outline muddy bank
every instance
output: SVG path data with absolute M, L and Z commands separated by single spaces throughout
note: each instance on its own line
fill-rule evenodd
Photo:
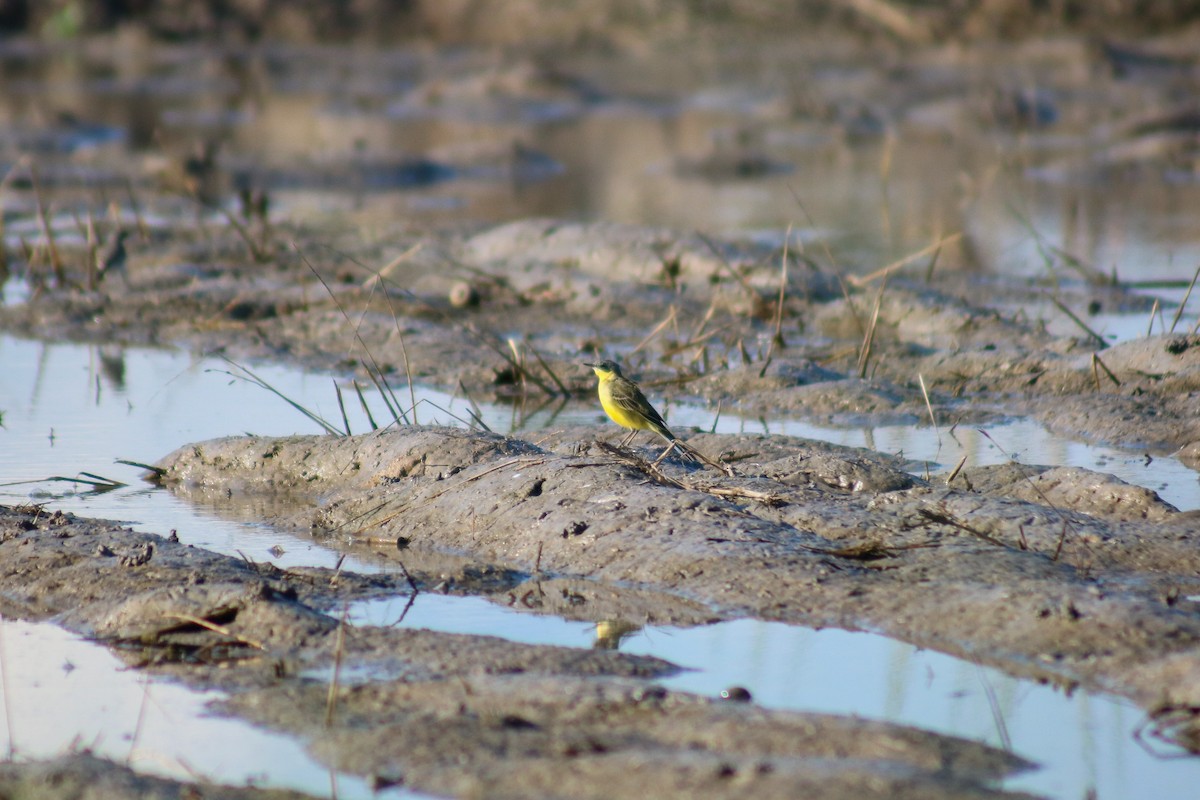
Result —
M 304 800 L 312 795 L 292 791 L 229 787 L 205 783 L 185 783 L 137 773 L 126 767 L 82 752 L 41 762 L 18 762 L 8 761 L 0 763 L 0 791 L 7 797 L 18 797 L 30 800 L 126 800 L 137 797 L 146 800 Z
M 563 433 L 540 447 L 518 439 L 446 429 L 409 428 L 354 438 L 226 439 L 187 446 L 161 462 L 164 482 L 183 495 L 200 499 L 223 493 L 302 492 L 309 500 L 273 522 L 321 534 L 403 544 L 405 553 L 450 550 L 520 571 L 589 578 L 611 587 L 641 587 L 701 604 L 723 619 L 746 615 L 807 625 L 868 629 L 1000 667 L 1011 674 L 1123 693 L 1147 708 L 1197 705 L 1200 668 L 1200 547 L 1200 515 L 1179 512 L 1146 490 L 1088 470 L 1013 466 L 961 470 L 948 486 L 943 477 L 923 482 L 871 453 L 781 437 L 693 436 L 690 443 L 735 465 L 737 478 L 670 461 L 662 473 L 637 457 L 596 444 L 591 431 Z
M 653 681 L 677 669 L 664 661 L 614 652 L 516 644 L 494 638 L 342 624 L 321 609 L 377 594 L 402 592 L 397 579 L 322 570 L 285 571 L 219 555 L 109 523 L 26 509 L 0 509 L 0 589 L 5 615 L 53 620 L 111 646 L 132 666 L 171 675 L 195 687 L 220 687 L 233 693 L 224 710 L 303 739 L 322 762 L 385 786 L 399 783 L 418 790 L 456 796 L 643 797 L 694 797 L 760 796 L 989 798 L 1018 796 L 991 788 L 996 779 L 1028 765 L 1016 757 L 986 746 L 894 725 L 827 715 L 764 711 L 748 703 L 667 691 Z M 49 781 L 59 788 L 46 796 L 71 797 L 80 781 L 177 797 L 188 790 L 79 757 L 40 765 L 5 765 L 0 783 L 30 790 Z M 424 572 L 415 546 L 409 551 L 414 582 L 426 589 L 436 577 Z M 214 797 L 242 797 L 232 790 L 214 790 Z
M 0 311 L 0 324 L 27 335 L 149 344 L 182 344 L 240 359 L 281 359 L 353 375 L 364 385 L 386 381 L 398 389 L 409 379 L 478 397 L 538 403 L 591 394 L 592 379 L 580 363 L 599 353 L 627 353 L 625 365 L 658 395 L 720 407 L 729 415 L 805 418 L 831 425 L 927 424 L 932 416 L 944 428 L 1030 415 L 1063 435 L 1192 459 L 1200 439 L 1200 422 L 1193 410 L 1200 393 L 1200 337 L 1184 333 L 1151 336 L 1113 346 L 1089 336 L 1053 336 L 1043 326 L 980 303 L 980 289 L 969 276 L 945 274 L 936 287 L 895 277 L 884 287 L 868 284 L 856 291 L 834 272 L 793 263 L 782 285 L 778 250 L 735 239 L 720 241 L 638 226 L 531 220 L 471 233 L 412 236 L 362 250 L 353 262 L 321 258 L 330 245 L 318 238 L 296 239 L 269 264 L 238 263 L 236 242 L 227 240 L 218 259 L 199 266 L 184 253 L 213 246 L 179 236 L 159 256 L 140 262 L 126 285 L 113 278 L 91 291 L 56 292 Z M 1122 286 L 1059 286 L 1054 301 L 1079 308 L 1092 304 L 1149 311 L 1149 299 Z M 1027 288 L 1015 281 L 991 286 L 986 298 L 993 305 L 1027 296 Z

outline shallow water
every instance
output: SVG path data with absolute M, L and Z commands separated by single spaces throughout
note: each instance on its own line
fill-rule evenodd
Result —
M 1200 781 L 1200 760 L 1154 757 L 1132 736 L 1142 713 L 1121 699 L 1078 691 L 1068 697 L 1060 691 L 869 633 L 809 629 L 742 619 L 698 629 L 650 628 L 616 633 L 623 651 L 656 655 L 692 669 L 665 683 L 712 696 L 734 684 L 748 688 L 758 702 L 774 707 L 861 714 L 1008 746 L 1046 768 L 1012 779 L 1005 785 L 1060 796 L 1080 796 L 1091 786 L 1101 798 L 1143 796 L 1182 797 Z M 184 542 L 283 566 L 334 566 L 339 556 L 333 548 L 264 525 L 232 521 L 139 482 L 140 469 L 113 463 L 118 458 L 149 464 L 185 443 L 247 432 L 264 435 L 319 432 L 314 424 L 262 389 L 231 377 L 229 363 L 176 352 L 53 344 L 0 336 L 0 359 L 8 373 L 0 388 L 0 503 L 38 502 L 84 515 L 128 520 L 140 529 L 163 533 L 175 528 Z M 819 438 L 951 466 L 965 453 L 974 464 L 1003 462 L 1014 456 L 1029 464 L 1073 464 L 1115 473 L 1129 481 L 1152 487 L 1181 508 L 1200 508 L 1196 473 L 1165 457 L 1148 463 L 1138 454 L 1064 441 L 1029 421 L 988 427 L 990 439 L 973 430 L 943 431 L 905 426 L 836 430 L 790 421 L 740 420 L 725 413 L 716 422 L 717 431 L 767 431 Z M 482 599 L 421 594 L 406 613 L 407 596 L 355 605 L 351 619 L 360 624 L 394 624 L 493 635 L 520 641 L 587 647 L 608 631 L 595 625 L 513 611 Z M 90 688 L 127 680 L 110 714 L 90 723 L 61 721 L 49 740 L 15 729 L 14 740 L 24 755 L 58 752 L 77 734 L 84 742 L 101 739 L 115 758 L 125 758 L 145 679 L 113 669 L 111 656 L 50 627 L 5 627 L 10 662 L 17 636 L 36 636 L 57 644 L 35 649 L 85 647 L 50 656 L 51 668 L 10 666 L 9 691 L 22 696 L 41 672 L 75 674 L 61 665 L 99 659 Z M 276 736 L 250 765 L 214 753 L 212 762 L 187 761 L 197 773 L 235 783 L 254 777 L 274 786 L 282 774 L 297 774 L 307 790 L 328 795 L 329 776 L 290 741 Z M 253 371 L 280 391 L 330 419 L 340 419 L 331 378 L 268 365 Z M 154 705 L 171 708 L 170 727 L 218 725 L 212 737 L 269 736 L 237 721 L 212 721 L 203 714 L 204 697 L 152 681 Z M 166 751 L 164 728 L 144 724 L 138 736 L 138 768 L 150 758 L 179 770 L 179 755 Z M 421 421 L 455 422 L 450 414 L 466 415 L 462 402 L 440 392 L 422 390 Z M 43 478 L 75 476 L 82 471 L 129 483 L 103 494 Z M 585 406 L 556 416 L 525 419 L 525 427 L 598 421 L 598 411 Z M 671 423 L 712 428 L 715 412 L 677 406 L 671 408 Z M 509 430 L 515 419 L 511 409 L 487 405 L 482 418 L 497 431 Z M 351 555 L 343 567 L 364 572 L 390 568 L 385 562 Z M 342 777 L 338 796 L 351 796 L 358 783 Z M 350 419 L 354 430 L 367 430 L 360 411 Z M 168 692 L 184 692 L 180 701 L 166 700 Z
M 86 641 L 51 624 L 0 619 L 0 647 L 2 651 L 4 724 L 0 729 L 0 750 L 19 759 L 49 758 L 69 751 L 86 749 L 142 772 L 178 779 L 292 788 L 340 798 L 418 798 L 424 795 L 392 789 L 375 795 L 362 778 L 330 772 L 313 761 L 296 741 L 232 719 L 208 714 L 207 705 L 222 694 L 218 692 L 199 692 L 131 670 L 104 647 Z
M 1140 709 L 1119 698 L 1080 691 L 1069 694 L 1053 687 L 1011 677 L 999 671 L 874 634 L 833 629 L 817 630 L 746 618 L 692 629 L 652 626 L 624 632 L 619 638 L 622 652 L 659 656 L 689 670 L 659 682 L 668 687 L 712 696 L 735 685 L 748 689 L 756 703 L 772 708 L 859 715 L 981 741 L 1009 750 L 1045 766 L 1004 781 L 1004 787 L 1059 797 L 1082 797 L 1087 788 L 1097 789 L 1097 798 L 1186 797 L 1200 779 L 1200 762 L 1161 742 L 1149 742 L 1158 756 L 1136 742 L 1132 735 L 1144 718 Z M 498 636 L 520 642 L 584 647 L 601 646 L 606 626 L 522 613 L 480 599 L 420 594 L 408 609 L 408 596 L 352 604 L 348 618 L 356 624 L 392 625 Z

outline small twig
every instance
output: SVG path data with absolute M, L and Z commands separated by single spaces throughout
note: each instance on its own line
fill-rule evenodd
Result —
M 1183 299 L 1178 306 L 1170 327 L 1167 333 L 1173 333 L 1177 325 L 1180 320 L 1192 292 L 1200 276 L 1200 266 L 1198 266 L 1193 276 Z
M 418 586 L 406 567 L 401 560 L 397 557 L 396 562 L 401 572 L 410 588 L 412 597 L 415 597 L 419 592 Z
M 670 307 L 666 317 L 629 352 L 630 357 L 637 353 L 658 335 L 659 333 L 676 319 L 676 307 L 673 303 Z M 702 324 L 706 322 L 708 318 L 707 316 L 702 322 Z
M 1149 337 L 1152 335 L 1153 324 L 1155 314 L 1159 311 L 1160 300 L 1156 297 L 1153 302 L 1149 317 L 1149 322 L 1146 336 Z
M 16 746 L 12 716 L 12 696 L 9 690 L 9 677 L 10 671 L 6 656 L 6 649 L 4 645 L 4 629 L 6 622 L 2 614 L 0 614 L 0 688 L 4 701 L 4 710 L 7 733 L 7 757 L 10 762 L 15 758 Z
M 125 766 L 130 766 L 133 760 L 144 724 L 146 711 L 149 702 L 150 692 L 150 681 L 148 676 L 142 675 L 143 689 L 143 693 L 139 708 L 134 730 L 130 740 L 130 747 L 125 762 Z
M 333 574 L 330 578 L 328 583 L 331 588 L 337 588 L 344 563 L 346 559 L 346 553 L 341 553 L 335 564 Z
M 1100 349 L 1105 349 L 1109 346 L 1107 341 L 1092 329 L 1081 319 L 1058 299 L 1054 297 L 1050 297 L 1052 303 L 1070 318 L 1097 343 Z
M 1063 524 L 1059 539 L 1051 561 L 1058 561 L 1065 542 L 1066 534 L 1069 527 L 1074 533 L 1074 528 L 1069 519 L 1046 495 L 1022 468 L 1021 474 L 1046 505 L 1058 514 Z M 995 445 L 1013 463 L 1020 467 L 1019 463 L 983 429 L 976 430 Z M 1086 542 L 1083 547 L 1087 547 Z
M 383 280 L 388 277 L 393 270 L 413 256 L 420 252 L 424 245 L 424 242 L 417 242 L 380 269 L 374 271 L 371 275 L 362 285 L 364 289 L 370 289 Z
M 789 224 L 786 230 L 782 251 L 780 282 L 776 308 L 774 318 L 774 329 L 763 365 L 759 372 L 759 378 L 763 377 L 772 360 L 774 348 L 777 344 L 782 347 L 784 343 L 781 334 L 782 319 L 786 296 L 788 273 L 788 246 L 790 241 L 792 226 Z
M 881 309 L 882 299 L 886 286 L 886 278 L 880 286 L 875 302 L 871 320 L 864 337 L 863 343 L 859 353 L 858 362 L 859 378 L 865 378 L 873 348 L 873 342 Z
M 864 276 L 849 275 L 846 280 L 858 289 L 879 278 L 885 278 L 891 273 L 913 261 L 939 250 L 946 245 L 962 237 L 962 232 L 946 236 L 918 251 L 891 263 Z
M 234 550 L 252 570 L 257 574 L 261 574 L 258 564 L 248 557 L 240 550 Z
M 984 673 L 980 664 L 975 660 L 977 674 L 983 685 L 985 693 L 993 718 L 1002 747 L 1006 752 L 1013 753 L 1012 744 L 1008 729 L 1004 719 L 1002 710 L 994 689 Z
M 48 210 L 42 199 L 36 166 L 30 164 L 30 177 L 35 199 L 37 213 L 41 229 L 46 240 L 47 249 L 53 273 L 60 289 L 65 285 L 65 276 L 60 255 L 57 248 L 54 233 L 48 217 Z
M 936 523 L 949 525 L 977 537 L 991 544 L 1005 548 L 1009 547 L 1004 542 L 957 520 L 943 511 L 936 511 L 930 508 L 922 508 L 917 511 L 921 516 L 930 521 Z
M 1115 386 L 1120 387 L 1121 383 L 1114 373 L 1107 367 L 1097 354 L 1093 353 L 1092 358 L 1093 373 L 1095 376 L 1095 370 L 1097 365 L 1100 367 Z M 1099 390 L 1099 381 L 1097 375 L 1096 379 L 1097 385 L 1097 390 Z
M 963 455 L 958 463 L 946 480 L 948 486 L 959 475 L 969 457 L 967 455 Z
M 165 617 L 178 620 L 201 627 L 246 645 L 262 651 L 267 651 L 267 647 L 262 643 L 231 631 L 227 628 L 200 617 L 184 613 L 167 613 Z
M 931 403 L 927 387 L 922 374 L 918 374 L 919 383 L 931 422 L 935 430 L 935 434 L 940 444 L 940 434 L 933 409 Z
M 343 655 L 348 608 L 348 604 L 344 604 L 341 618 L 338 625 L 337 636 L 335 642 L 334 663 L 327 695 L 327 702 L 324 724 L 327 729 L 332 726 L 338 690 L 338 684 Z
M 134 215 L 140 238 L 144 244 L 149 241 L 149 235 L 147 226 L 145 222 L 138 202 L 135 195 L 132 180 L 126 177 L 125 182 L 125 186 L 127 195 L 131 209 Z
M 735 269 L 713 241 L 705 235 L 697 232 L 697 236 L 704 242 L 734 279 L 738 282 L 741 287 L 753 301 L 757 301 L 758 295 L 754 289 L 742 275 Z

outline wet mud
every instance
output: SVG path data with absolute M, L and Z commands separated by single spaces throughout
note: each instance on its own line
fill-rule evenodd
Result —
M 1123 693 L 1150 710 L 1161 704 L 1193 706 L 1195 682 L 1164 679 L 1200 669 L 1200 627 L 1192 598 L 1200 591 L 1200 515 L 1177 511 L 1149 491 L 1088 470 L 1012 465 L 959 471 L 948 484 L 945 476 L 919 480 L 871 453 L 781 437 L 694 435 L 688 443 L 733 465 L 733 476 L 669 461 L 655 468 L 651 450 L 632 453 L 596 441 L 597 430 L 564 434 L 540 446 L 518 439 L 450 429 L 414 428 L 350 438 L 230 439 L 189 445 L 162 461 L 163 481 L 186 496 L 205 501 L 218 494 L 305 490 L 311 504 L 274 521 L 322 536 L 357 538 L 403 546 L 397 557 L 426 550 L 466 553 L 519 572 L 592 579 L 612 587 L 640 587 L 704 605 L 717 618 L 748 616 L 808 625 L 868 629 L 998 666 L 1012 674 Z M 611 600 L 592 618 L 598 622 L 614 614 L 640 625 L 637 609 L 625 614 Z M 585 594 L 575 612 L 587 614 Z
M 348 69 L 344 49 L 271 45 L 211 55 L 154 42 L 153 35 L 291 35 L 302 41 L 379 22 L 373 2 L 324 17 L 293 14 L 174 17 L 170 7 L 97 38 L 76 63 L 57 65 L 54 46 L 22 39 L 1 48 L 21 121 L 0 131 L 5 224 L 1 328 L 42 339 L 190 348 L 247 364 L 285 361 L 380 389 L 402 410 L 409 382 L 526 409 L 595 406 L 588 360 L 616 356 L 657 402 L 703 404 L 719 415 L 851 425 L 960 426 L 1031 417 L 1060 435 L 1200 466 L 1200 341 L 1193 319 L 1108 264 L 1104 240 L 1083 257 L 1050 241 L 1008 204 L 1004 223 L 1036 241 L 1037 262 L 1006 266 L 993 194 L 1061 191 L 1079 227 L 1105 230 L 1134 212 L 1172 224 L 1195 177 L 1197 116 L 1177 99 L 1195 94 L 1195 57 L 1162 3 L 1130 5 L 1131 29 L 1164 34 L 1153 41 L 1092 43 L 1079 34 L 998 43 L 991 35 L 1064 30 L 1065 19 L 1012 4 L 979 4 L 966 14 L 915 4 L 899 17 L 866 3 L 797 21 L 792 12 L 698 19 L 677 3 L 624 6 L 602 26 L 576 13 L 508 3 L 408 4 L 399 25 L 430 39 L 403 53 L 366 53 Z M 226 711 L 301 737 L 328 766 L 438 794 L 499 797 L 1004 797 L 996 781 L 1025 764 L 986 746 L 883 723 L 761 709 L 662 689 L 653 682 L 676 668 L 656 659 L 429 632 L 344 625 L 338 613 L 350 601 L 425 591 L 481 595 L 512 606 L 611 626 L 692 625 L 743 617 L 875 631 L 1053 684 L 1121 693 L 1152 718 L 1168 715 L 1182 744 L 1200 739 L 1200 516 L 1102 473 L 1050 464 L 938 467 L 792 437 L 675 431 L 726 471 L 609 445 L 613 430 L 564 425 L 515 435 L 424 427 L 419 407 L 372 435 L 197 441 L 163 458 L 153 479 L 181 496 L 403 564 L 399 577 L 252 564 L 107 523 L 27 508 L 0 509 L 0 609 L 10 616 L 54 620 L 116 648 L 130 665 L 231 692 Z M 113 784 L 112 794 L 159 791 L 119 768 L 81 757 L 58 763 L 2 766 L 0 786 Z M 742 190 L 794 175 L 787 212 L 740 216 Z M 41 97 L 38 57 L 78 80 L 82 118 Z M 1101 314 L 1156 314 L 1158 333 L 1116 342 L 1089 326 Z M 883 196 L 864 248 L 862 207 L 844 200 L 847 171 Z M 1100 206 L 1084 186 L 1103 197 L 1129 192 L 1130 207 Z M 1088 30 L 1119 24 L 1105 13 L 1079 17 Z M 1074 325 L 1048 331 L 1042 308 Z
M 398 579 L 326 570 L 287 571 L 215 554 L 109 523 L 28 509 L 0 509 L 0 579 L 6 616 L 55 620 L 112 648 L 132 666 L 174 676 L 190 685 L 228 690 L 225 711 L 302 738 L 329 767 L 367 777 L 378 787 L 397 785 L 445 795 L 600 797 L 660 797 L 796 796 L 981 798 L 1022 796 L 991 788 L 997 778 L 1029 766 L 1017 757 L 984 745 L 900 726 L 829 715 L 764 711 L 741 699 L 722 700 L 666 690 L 653 681 L 678 669 L 658 659 L 609 651 L 518 644 L 494 638 L 349 624 L 322 610 L 360 598 L 402 592 Z M 75 797 L 87 781 L 113 796 L 129 790 L 181 797 L 177 784 L 135 776 L 121 768 L 79 756 L 46 763 L 6 765 L 0 783 L 32 791 L 49 783 L 46 796 Z M 217 789 L 213 797 L 290 797 L 294 794 Z M 416 586 L 427 586 L 432 579 L 414 565 L 411 576 Z

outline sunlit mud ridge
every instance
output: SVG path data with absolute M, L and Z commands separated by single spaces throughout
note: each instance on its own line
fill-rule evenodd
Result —
M 335 607 L 354 599 L 399 592 L 407 580 L 314 569 L 289 571 L 215 554 L 118 525 L 29 509 L 0 509 L 0 587 L 4 614 L 31 619 L 52 619 L 111 646 L 132 666 L 170 674 L 194 686 L 223 688 L 233 693 L 224 710 L 278 730 L 299 735 L 319 759 L 338 770 L 368 777 L 376 786 L 397 785 L 452 796 L 647 797 L 824 797 L 996 798 L 1025 796 L 991 789 L 994 780 L 1030 765 L 993 747 L 895 725 L 829 715 L 767 711 L 747 703 L 665 690 L 653 681 L 677 670 L 663 660 L 608 651 L 518 644 L 495 638 L 342 624 Z M 112 787 L 108 796 L 157 783 L 87 760 L 0 769 L 0 787 L 89 780 Z M 494 453 L 495 441 L 460 435 L 458 443 Z M 413 580 L 428 587 L 430 576 L 414 568 Z M 258 797 L 248 790 L 213 797 Z M 423 441 L 434 445 L 442 434 L 431 431 Z M 276 454 L 288 460 L 290 448 L 282 443 Z
M 406 428 L 358 437 L 230 438 L 187 446 L 161 461 L 162 481 L 187 497 L 279 491 L 308 499 L 274 523 L 313 529 L 314 535 L 400 544 L 411 557 L 425 550 L 460 552 L 513 570 L 657 590 L 708 606 L 716 617 L 752 616 L 811 625 L 867 629 L 997 666 L 1016 675 L 1117 691 L 1152 709 L 1200 704 L 1200 578 L 1200 515 L 1175 511 L 1152 492 L 1088 470 L 1013 466 L 960 470 L 948 486 L 944 475 L 924 482 L 878 454 L 782 437 L 697 435 L 689 443 L 735 466 L 739 478 L 667 461 L 662 468 L 595 443 L 595 431 L 561 432 L 540 446 L 519 439 L 448 429 Z

